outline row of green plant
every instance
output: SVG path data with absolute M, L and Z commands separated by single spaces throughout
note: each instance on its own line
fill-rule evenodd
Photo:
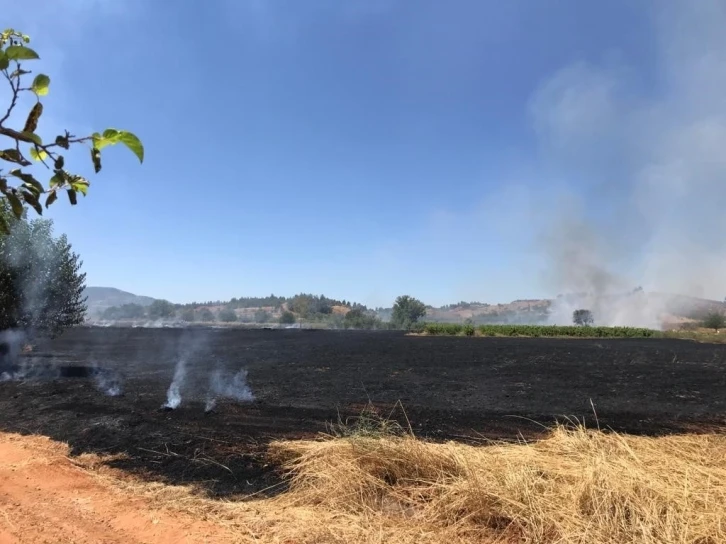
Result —
M 469 324 L 433 323 L 425 323 L 420 328 L 420 332 L 430 335 L 457 336 L 509 336 L 514 337 L 518 336 L 527 337 L 574 337 L 591 338 L 595 337 L 610 338 L 641 338 L 656 337 L 661 335 L 660 331 L 645 328 L 625 327 L 581 326 L 527 325 L 483 325 L 477 326 Z

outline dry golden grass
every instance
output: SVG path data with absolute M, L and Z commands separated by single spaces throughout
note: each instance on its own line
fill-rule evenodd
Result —
M 671 543 L 708 544 L 726 541 L 726 435 L 687 435 L 658 438 L 632 437 L 558 426 L 545 440 L 530 444 L 502 444 L 474 447 L 457 443 L 431 444 L 411 437 L 334 439 L 316 442 L 283 442 L 274 444 L 274 451 L 284 460 L 292 478 L 290 491 L 272 503 L 342 516 L 345 523 L 327 527 L 330 542 L 379 541 L 365 537 L 367 527 L 383 537 L 380 542 L 459 541 L 557 543 Z
M 692 340 L 705 343 L 714 343 L 718 344 L 722 343 L 726 343 L 726 330 L 717 331 L 700 327 L 687 329 L 682 328 L 667 330 L 662 333 L 663 337 L 670 338 Z
M 717 433 L 678 435 L 655 438 L 626 436 L 575 427 L 557 427 L 542 441 L 514 444 L 495 443 L 475 446 L 452 442 L 436 444 L 404 436 L 349 435 L 312 441 L 288 441 L 272 443 L 270 458 L 284 467 L 290 479 L 290 490 L 272 499 L 255 498 L 242 502 L 210 500 L 192 488 L 143 483 L 105 467 L 103 459 L 96 456 L 77 457 L 75 462 L 128 496 L 149 498 L 155 506 L 194 514 L 199 519 L 212 520 L 234 531 L 240 542 L 303 543 L 426 543 L 503 542 L 604 544 L 609 543 L 717 544 L 726 541 L 726 435 Z

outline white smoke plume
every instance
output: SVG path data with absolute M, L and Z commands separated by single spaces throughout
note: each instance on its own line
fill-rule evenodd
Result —
M 167 392 L 167 400 L 162 408 L 175 409 L 180 405 L 182 400 L 181 389 L 184 384 L 186 377 L 186 371 L 187 361 L 186 357 L 181 357 L 176 364 L 173 378 Z
M 93 374 L 94 382 L 98 390 L 102 392 L 104 395 L 113 397 L 121 395 L 123 392 L 122 384 L 120 378 L 116 375 L 109 372 L 103 369 L 95 368 Z
M 177 359 L 172 380 L 167 392 L 167 402 L 161 407 L 165 409 L 175 409 L 182 404 L 182 391 L 186 381 L 189 360 L 197 355 L 207 344 L 211 340 L 208 331 L 198 330 L 186 330 L 179 339 L 176 347 L 177 351 Z
M 23 379 L 27 372 L 25 365 L 21 365 L 19 356 L 26 338 L 25 332 L 20 330 L 6 330 L 0 332 L 0 382 Z
M 536 248 L 544 257 L 542 267 L 544 286 L 553 295 L 575 293 L 580 297 L 562 297 L 553 304 L 552 321 L 570 323 L 572 309 L 591 308 L 599 325 L 659 326 L 672 302 L 654 293 L 674 293 L 723 301 L 726 289 L 726 115 L 726 3 L 719 0 L 684 2 L 663 0 L 649 4 L 655 48 L 653 62 L 639 66 L 626 60 L 600 63 L 582 62 L 564 68 L 542 83 L 530 102 L 530 111 L 539 142 L 542 176 L 551 180 L 567 180 L 567 189 L 541 213 Z M 645 293 L 623 296 L 640 285 Z M 555 182 L 545 182 L 555 191 Z
M 211 411 L 216 405 L 218 399 L 231 399 L 240 402 L 253 402 L 255 398 L 247 382 L 247 371 L 243 368 L 233 375 L 226 373 L 219 369 L 217 369 L 210 374 L 209 387 L 205 408 L 206 412 Z

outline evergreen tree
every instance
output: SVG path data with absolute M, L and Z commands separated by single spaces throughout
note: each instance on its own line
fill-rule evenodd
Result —
M 86 309 L 83 293 L 86 274 L 80 272 L 82 264 L 78 255 L 74 253 L 65 235 L 54 237 L 52 220 L 38 219 L 29 222 L 23 217 L 18 221 L 8 214 L 6 207 L 1 212 L 10 227 L 10 234 L 0 235 L 0 330 L 21 329 L 32 336 L 57 336 L 65 329 L 83 322 Z

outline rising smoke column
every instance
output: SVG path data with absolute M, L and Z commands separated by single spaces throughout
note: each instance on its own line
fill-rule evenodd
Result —
M 184 330 L 178 340 L 176 348 L 176 362 L 172 381 L 167 391 L 167 402 L 161 407 L 165 409 L 175 409 L 182 403 L 182 390 L 185 384 L 187 375 L 187 368 L 189 360 L 194 357 L 208 345 L 210 338 L 208 331 L 200 331 Z
M 181 391 L 185 381 L 187 372 L 187 361 L 186 357 L 181 357 L 176 364 L 172 381 L 167 391 L 167 402 L 161 407 L 171 409 L 175 409 L 180 405 L 182 400 Z
M 542 256 L 542 284 L 551 293 L 582 293 L 581 300 L 559 299 L 552 308 L 554 321 L 570 320 L 572 308 L 591 306 L 598 324 L 658 326 L 666 308 L 665 299 L 642 294 L 623 296 L 638 285 L 647 292 L 677 293 L 722 300 L 726 294 L 726 213 L 726 102 L 723 97 L 726 81 L 726 3 L 716 0 L 696 2 L 665 1 L 648 3 L 655 58 L 640 66 L 626 56 L 604 62 L 580 62 L 564 67 L 543 82 L 531 98 L 530 113 L 539 141 L 542 179 L 564 181 L 557 197 L 540 203 L 547 210 L 540 213 L 535 246 Z
M 22 345 L 26 338 L 25 333 L 19 330 L 6 330 L 0 332 L 0 382 L 19 378 L 22 371 L 19 367 L 18 363 Z

